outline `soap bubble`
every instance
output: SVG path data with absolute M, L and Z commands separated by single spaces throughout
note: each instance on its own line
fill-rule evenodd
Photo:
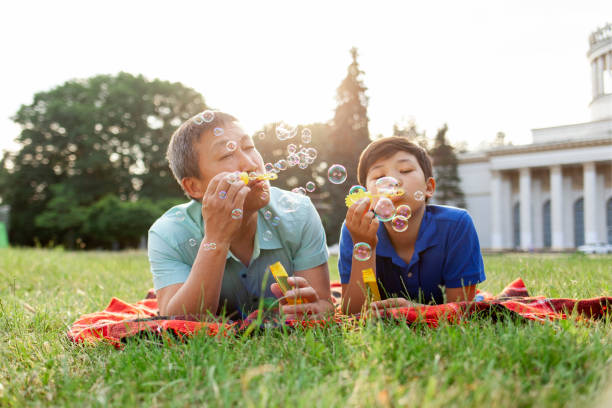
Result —
M 233 209 L 231 213 L 231 217 L 234 219 L 241 219 L 243 214 L 243 211 L 240 209 Z
M 280 223 L 280 217 L 276 216 L 273 216 L 275 217 L 271 220 L 271 224 L 274 226 L 278 226 Z
M 218 195 L 220 199 L 225 199 L 227 196 L 227 192 L 225 191 L 220 191 Z
M 425 195 L 422 191 L 418 190 L 414 192 L 414 199 L 418 201 L 424 201 L 425 199 Z
M 366 188 L 360 185 L 355 185 L 351 187 L 349 191 L 349 194 L 352 194 L 361 192 L 365 192 L 366 190 Z
M 297 187 L 291 190 L 294 193 L 302 195 L 306 195 L 306 189 L 305 189 L 302 187 Z
M 205 110 L 205 111 L 201 113 L 202 120 L 207 123 L 209 123 L 213 121 L 214 117 L 215 116 L 213 111 L 207 110 Z
M 192 238 L 190 239 L 189 240 L 190 247 L 191 246 L 193 247 L 197 245 L 197 240 L 194 239 L 194 238 Z
M 263 200 L 267 200 L 268 199 L 268 195 L 269 195 L 267 191 L 265 191 L 260 194 L 260 198 Z
M 318 151 L 314 148 L 307 148 L 305 151 L 307 157 L 313 160 L 317 157 L 318 153 Z
M 275 168 L 273 164 L 271 163 L 266 163 L 264 167 L 265 167 L 265 172 L 268 173 L 274 172 Z
M 203 119 L 201 114 L 197 114 L 193 119 L 193 122 L 198 125 L 202 125 L 200 124 L 204 123 L 204 119 Z
M 299 200 L 297 195 L 288 193 L 284 193 L 280 198 L 278 202 L 282 210 L 287 213 L 294 212 L 296 211 L 299 205 Z
M 270 220 L 272 216 L 272 212 L 270 210 L 266 210 L 264 213 L 264 217 L 266 220 Z
M 202 248 L 205 250 L 212 250 L 216 249 L 216 244 L 214 243 L 207 243 L 202 246 Z
M 226 181 L 230 184 L 232 184 L 238 182 L 240 179 L 239 173 L 235 172 L 233 173 L 231 173 L 226 176 Z
M 334 164 L 329 168 L 328 173 L 328 177 L 330 181 L 334 184 L 339 184 L 343 183 L 346 179 L 347 177 L 347 173 L 345 167 L 339 164 Z
M 226 143 L 226 148 L 230 151 L 235 151 L 237 147 L 237 143 L 234 141 L 231 140 Z
M 275 163 L 275 167 L 279 170 L 286 170 L 288 166 L 288 164 L 286 160 L 282 159 Z
M 398 191 L 399 187 L 399 183 L 397 179 L 392 177 L 388 176 L 379 178 L 376 182 L 376 191 L 380 194 L 394 194 Z
M 395 212 L 396 216 L 400 216 L 406 219 L 406 220 L 410 219 L 412 214 L 411 209 L 408 205 L 403 204 L 397 207 Z
M 286 129 L 281 125 L 280 125 L 276 127 L 275 132 L 278 139 L 282 141 L 283 140 L 285 140 L 289 138 L 289 131 Z
M 220 127 L 216 127 L 215 129 L 214 127 L 213 134 L 216 136 L 222 136 L 224 133 L 224 129 Z
M 395 209 L 393 203 L 389 198 L 385 197 L 378 198 L 378 200 L 374 208 L 375 215 L 380 221 L 385 222 L 390 221 L 394 217 L 395 213 Z
M 366 261 L 370 259 L 372 255 L 372 250 L 370 245 L 364 242 L 359 242 L 354 245 L 353 254 L 354 258 L 358 260 L 359 261 Z
M 258 138 L 261 140 L 265 139 L 265 132 L 261 132 L 258 134 Z
M 408 220 L 408 219 L 402 216 L 397 216 L 397 215 L 392 219 L 391 223 L 392 229 L 397 232 L 403 232 L 407 230 L 409 225 Z
M 311 192 L 315 191 L 316 187 L 315 183 L 311 181 L 308 181 L 305 186 L 307 191 L 310 192 Z
M 248 175 L 249 180 L 256 180 L 258 176 L 259 175 L 255 172 L 249 172 Z
M 299 168 L 302 169 L 306 169 L 308 167 L 308 163 L 306 162 L 300 162 L 298 165 Z
M 270 241 L 272 239 L 273 235 L 273 233 L 269 230 L 267 230 L 263 233 L 262 237 L 264 241 Z
M 312 137 L 312 133 L 310 129 L 306 128 L 302 130 L 301 134 L 301 138 L 302 142 L 306 144 L 311 142 Z
M 297 150 L 297 146 L 294 144 L 290 144 L 287 146 L 287 150 L 290 155 L 293 154 L 295 154 Z
M 297 154 L 290 154 L 287 158 L 288 165 L 292 167 L 298 164 L 299 164 L 300 160 Z

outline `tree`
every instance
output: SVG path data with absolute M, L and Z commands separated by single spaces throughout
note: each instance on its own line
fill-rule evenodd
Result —
M 192 89 L 180 84 L 156 79 L 152 81 L 126 73 L 115 75 L 100 75 L 86 79 L 69 81 L 49 91 L 37 93 L 31 105 L 22 105 L 13 119 L 22 129 L 17 139 L 22 148 L 18 152 L 5 155 L 0 164 L 6 173 L 0 181 L 0 195 L 6 203 L 11 205 L 11 242 L 28 246 L 37 239 L 43 242 L 53 239 L 64 241 L 65 234 L 77 227 L 53 220 L 60 202 L 69 202 L 71 208 L 88 207 L 108 194 L 113 194 L 123 201 L 135 201 L 143 197 L 155 200 L 182 196 L 182 191 L 170 174 L 165 158 L 165 151 L 171 134 L 181 123 L 206 107 L 202 96 Z
M 453 147 L 447 142 L 446 135 L 448 127 L 445 123 L 444 126 L 438 130 L 435 140 L 434 148 L 430 150 L 430 155 L 433 159 L 434 171 L 436 182 L 436 188 L 435 201 L 441 204 L 452 205 L 465 208 L 466 207 L 464 195 L 460 187 L 460 179 L 458 175 L 458 161 Z
M 395 123 L 393 127 L 393 136 L 404 137 L 410 141 L 422 147 L 427 150 L 429 147 L 429 140 L 426 135 L 426 131 L 420 132 L 418 129 L 416 123 L 414 119 L 410 119 L 401 123 Z
M 325 151 L 322 158 L 330 165 L 338 163 L 343 165 L 347 171 L 347 179 L 343 184 L 335 185 L 328 184 L 328 189 L 330 196 L 327 202 L 332 209 L 329 214 L 323 217 L 324 222 L 328 236 L 328 242 L 333 243 L 338 242 L 341 224 L 346 214 L 346 208 L 344 204 L 344 197 L 348 192 L 350 186 L 357 184 L 357 171 L 358 159 L 362 151 L 370 142 L 368 126 L 369 119 L 367 115 L 368 99 L 365 86 L 361 78 L 364 73 L 360 68 L 357 61 L 358 53 L 357 49 L 353 47 L 350 51 L 352 60 L 348 67 L 346 76 L 341 83 L 337 90 L 337 105 L 334 117 L 331 123 L 331 131 L 329 136 L 330 148 Z

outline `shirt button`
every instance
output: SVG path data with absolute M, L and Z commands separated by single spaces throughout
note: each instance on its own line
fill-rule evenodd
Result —
M 412 275 L 412 272 L 410 272 L 407 274 L 407 278 L 408 276 L 409 278 L 412 277 L 413 273 Z

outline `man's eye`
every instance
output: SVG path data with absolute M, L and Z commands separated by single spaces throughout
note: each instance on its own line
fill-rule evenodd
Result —
M 245 150 L 253 150 L 255 148 L 252 144 L 252 146 L 246 146 L 242 149 Z
M 410 170 L 401 170 L 400 173 L 404 174 L 408 173 L 412 171 L 412 169 L 408 169 Z

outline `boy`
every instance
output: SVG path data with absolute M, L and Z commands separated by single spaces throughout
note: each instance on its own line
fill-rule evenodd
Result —
M 381 223 L 373 210 L 379 198 L 360 200 L 349 208 L 341 231 L 339 269 L 342 285 L 342 308 L 347 313 L 359 313 L 366 300 L 362 271 L 368 268 L 374 269 L 383 301 L 371 303 L 373 308 L 409 306 L 409 299 L 425 303 L 444 303 L 444 296 L 450 302 L 474 299 L 476 284 L 485 280 L 484 268 L 479 243 L 472 220 L 467 211 L 451 207 L 428 205 L 427 201 L 433 196 L 435 189 L 431 159 L 422 148 L 400 137 L 388 137 L 371 142 L 360 156 L 358 168 L 358 181 L 370 191 L 376 191 L 376 181 L 386 176 L 395 178 L 404 192 L 402 196 L 391 198 L 395 206 L 408 205 L 412 211 L 407 230 L 401 232 L 395 231 L 390 222 Z M 368 244 L 372 250 L 372 256 L 353 256 L 354 245 L 361 242 Z

